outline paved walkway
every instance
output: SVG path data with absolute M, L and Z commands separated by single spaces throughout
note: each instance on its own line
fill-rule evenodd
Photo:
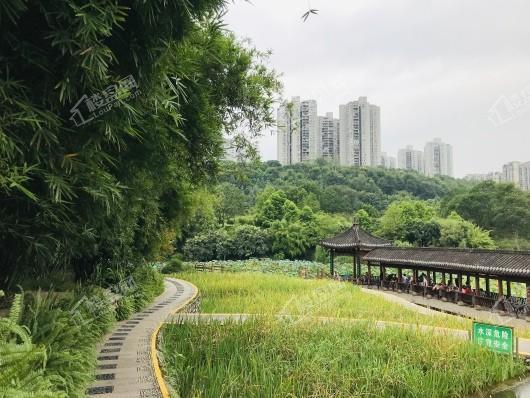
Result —
M 154 372 L 151 360 L 151 339 L 159 324 L 165 320 L 168 316 L 187 303 L 197 294 L 195 287 L 186 281 L 166 278 L 165 283 L 165 291 L 157 298 L 153 304 L 142 312 L 135 314 L 131 319 L 117 323 L 113 331 L 105 336 L 103 343 L 98 348 L 98 356 L 96 381 L 87 391 L 87 395 L 105 398 L 141 398 L 162 397 Z
M 416 296 L 406 293 L 398 293 L 390 290 L 386 291 L 374 289 L 362 288 L 363 292 L 381 295 L 396 303 L 401 303 L 405 302 L 411 304 L 413 309 L 415 308 L 419 311 L 425 310 L 429 310 L 433 312 L 444 312 L 449 314 L 456 315 L 484 322 L 491 323 L 500 324 L 517 328 L 526 329 L 530 328 L 530 323 L 523 319 L 519 319 L 513 316 L 503 316 L 488 309 L 479 310 L 467 305 L 460 305 L 450 302 L 445 302 L 435 298 L 429 299 L 420 295 Z

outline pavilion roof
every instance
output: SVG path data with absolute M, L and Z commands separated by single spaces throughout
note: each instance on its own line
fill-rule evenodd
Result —
M 521 279 L 530 279 L 530 251 L 491 250 L 481 249 L 430 248 L 408 248 L 387 247 L 383 248 L 377 248 L 362 256 L 365 261 L 374 262 L 387 265 L 420 266 L 426 269 L 435 269 L 474 274 L 482 274 L 500 276 L 509 276 Z
M 370 250 L 379 247 L 391 246 L 393 242 L 375 236 L 369 233 L 360 227 L 358 223 L 354 223 L 349 229 L 333 237 L 321 240 L 320 245 L 327 248 L 345 252 L 349 252 L 357 250 Z

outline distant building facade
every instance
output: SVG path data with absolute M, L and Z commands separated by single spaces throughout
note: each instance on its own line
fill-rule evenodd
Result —
M 411 146 L 407 146 L 407 147 L 398 151 L 398 169 L 410 170 L 422 173 L 424 172 L 423 158 L 423 154 L 421 150 L 416 150 Z
M 464 179 L 471 181 L 476 181 L 480 182 L 483 181 L 487 181 L 502 182 L 503 178 L 501 172 L 489 172 L 491 173 L 481 174 L 469 174 L 464 177 Z
M 381 146 L 380 107 L 368 103 L 366 96 L 345 105 L 339 105 L 339 119 L 335 119 L 332 112 L 319 117 L 317 111 L 317 102 L 313 100 L 300 100 L 300 97 L 292 97 L 291 101 L 286 101 L 279 106 L 277 113 L 277 159 L 283 165 L 295 164 L 301 162 L 312 161 L 322 158 L 345 165 L 366 166 L 376 166 L 381 164 Z
M 517 186 L 520 186 L 521 178 L 520 172 L 520 168 L 521 162 L 517 161 L 513 161 L 503 165 L 502 171 L 502 180 L 505 182 L 512 183 Z
M 489 181 L 511 183 L 525 191 L 530 191 L 530 161 L 526 162 L 512 161 L 503 165 L 502 172 L 492 172 L 485 174 L 470 174 L 465 177 L 465 179 L 473 181 Z
M 277 153 L 279 162 L 283 165 L 293 164 L 308 161 L 315 160 L 320 157 L 320 148 L 319 125 L 317 110 L 317 104 L 315 100 L 300 101 L 300 97 L 293 97 L 290 102 L 285 102 L 278 107 L 277 118 Z
M 424 174 L 427 176 L 453 176 L 453 153 L 451 145 L 444 143 L 438 137 L 431 142 L 428 142 L 425 146 L 423 157 L 424 167 Z
M 380 108 L 367 102 L 367 97 L 359 97 L 358 100 L 339 106 L 339 127 L 340 131 L 339 138 L 340 142 L 339 151 L 339 164 L 347 166 L 376 166 L 380 164 L 381 158 L 381 139 L 380 116 Z
M 334 118 L 332 112 L 328 112 L 325 116 L 319 116 L 319 134 L 320 138 L 319 155 L 324 159 L 338 162 L 339 150 L 339 120 Z
M 387 155 L 387 153 L 386 152 L 382 152 L 381 155 L 381 160 L 380 164 L 385 168 L 390 169 L 395 169 L 397 165 L 397 162 L 395 157 Z
M 526 162 L 525 162 L 520 165 L 520 188 L 526 191 L 530 191 L 530 161 Z

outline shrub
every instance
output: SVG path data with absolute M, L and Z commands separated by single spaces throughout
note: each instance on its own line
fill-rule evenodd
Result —
M 69 297 L 61 298 L 55 293 L 50 293 L 43 295 L 38 293 L 28 295 L 29 303 L 23 317 L 23 323 L 31 332 L 34 342 L 45 347 L 47 356 L 46 373 L 52 380 L 59 380 L 63 382 L 55 386 L 57 390 L 71 397 L 84 396 L 86 387 L 93 379 L 92 371 L 95 365 L 96 357 L 95 348 L 101 337 L 111 324 L 114 313 L 112 303 L 108 297 L 98 294 L 94 296 L 84 296 L 80 298 L 78 294 L 70 294 Z
M 165 264 L 161 270 L 161 273 L 166 274 L 177 273 L 182 271 L 183 269 L 183 263 L 181 259 L 176 255 L 175 255 Z
M 130 317 L 135 311 L 135 302 L 134 297 L 125 295 L 118 300 L 116 304 L 116 320 L 120 321 L 124 320 Z
M 134 307 L 135 311 L 141 310 L 157 296 L 163 292 L 164 288 L 162 275 L 150 266 L 146 265 L 135 269 L 132 275 L 135 286 L 132 292 L 134 299 Z
M 59 377 L 54 377 L 44 372 L 46 368 L 47 354 L 45 347 L 33 344 L 28 330 L 18 324 L 23 304 L 22 295 L 16 295 L 8 318 L 0 318 L 0 398 L 25 397 L 36 396 L 44 398 L 63 397 L 67 396 L 63 391 L 59 391 L 56 387 L 63 384 L 64 380 Z

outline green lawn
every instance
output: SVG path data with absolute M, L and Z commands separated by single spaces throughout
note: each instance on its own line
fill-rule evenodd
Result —
M 484 390 L 487 386 L 524 373 L 525 369 L 521 360 L 486 351 L 477 346 L 445 336 L 438 336 L 397 328 L 376 329 L 369 321 L 350 325 L 342 323 L 325 324 L 309 321 L 290 323 L 270 318 L 260 318 L 243 324 L 233 324 L 166 325 L 163 334 L 164 372 L 171 385 L 181 397 L 335 397 L 461 397 L 476 391 Z M 204 305 L 213 309 L 213 303 Z

